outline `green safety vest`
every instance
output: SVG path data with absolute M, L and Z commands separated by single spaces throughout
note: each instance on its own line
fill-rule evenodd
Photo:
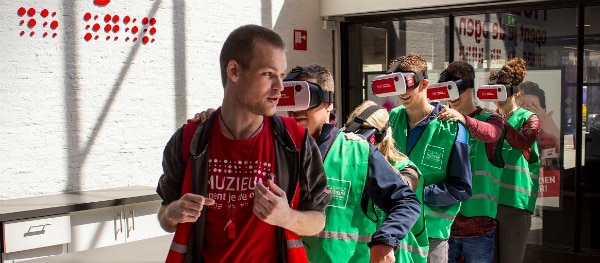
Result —
M 396 148 L 402 152 L 407 153 L 411 161 L 413 161 L 422 173 L 425 182 L 425 186 L 442 182 L 446 177 L 446 172 L 448 164 L 450 153 L 458 133 L 458 124 L 453 121 L 443 121 L 437 118 L 429 123 L 425 128 L 409 154 L 407 150 L 408 126 L 408 119 L 405 106 L 400 106 L 393 109 L 390 113 L 390 125 L 393 131 L 393 136 L 396 142 Z M 441 207 L 433 206 L 425 203 L 424 207 L 427 233 L 429 238 L 448 239 L 450 234 L 450 229 L 454 219 L 460 208 L 460 203 L 448 206 Z
M 421 263 L 426 263 L 429 250 L 429 244 L 427 232 L 425 228 L 425 220 L 423 202 L 424 180 L 424 176 L 419 176 L 419 184 L 415 190 L 415 192 L 421 205 L 421 214 L 411 229 L 403 239 L 399 242 L 398 250 L 395 255 L 396 263 L 404 263 L 408 262 Z M 416 166 L 413 162 L 407 159 L 394 164 L 393 166 L 399 171 L 403 169 L 408 165 Z M 417 167 L 417 171 L 419 175 L 421 174 Z
M 370 150 L 369 144 L 366 140 L 355 141 L 346 139 L 341 133 L 335 140 L 326 155 L 334 157 L 324 159 L 324 167 L 327 175 L 328 185 L 332 198 L 331 202 L 326 208 L 326 221 L 325 228 L 317 236 L 303 237 L 309 261 L 314 262 L 370 262 L 370 249 L 367 244 L 371 239 L 371 235 L 376 231 L 377 225 L 365 216 L 361 208 L 361 200 L 367 175 Z
M 496 219 L 501 174 L 503 169 L 499 168 L 504 166 L 501 157 L 502 153 L 501 149 L 504 136 L 504 132 L 498 142 L 498 146 L 496 150 L 496 156 L 495 165 L 491 163 L 488 159 L 486 151 L 485 143 L 472 136 L 469 139 L 469 153 L 472 175 L 472 196 L 467 201 L 462 202 L 460 212 L 463 215 L 468 217 L 485 216 Z M 493 113 L 481 111 L 473 117 L 476 119 L 485 122 Z
M 529 163 L 524 157 L 521 150 L 512 148 L 506 140 L 503 142 L 503 157 L 506 163 L 501 176 L 501 180 L 499 196 L 499 204 L 521 209 L 528 210 L 533 214 L 538 193 L 540 164 L 537 143 L 533 141 Z M 520 130 L 524 124 L 534 113 L 519 107 L 507 121 L 511 125 L 516 129 Z

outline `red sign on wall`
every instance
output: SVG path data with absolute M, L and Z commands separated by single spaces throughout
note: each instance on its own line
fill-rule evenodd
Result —
M 307 50 L 307 31 L 305 30 L 294 30 L 294 50 Z

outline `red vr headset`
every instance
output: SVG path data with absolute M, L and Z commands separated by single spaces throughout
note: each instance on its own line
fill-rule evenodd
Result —
M 514 86 L 509 83 L 498 82 L 499 74 L 495 74 L 491 79 L 488 85 L 482 85 L 477 88 L 476 92 L 477 98 L 481 101 L 500 102 L 505 101 L 515 93 L 519 91 L 519 86 Z
M 427 72 L 425 71 L 417 73 L 412 71 L 402 71 L 396 72 L 400 62 L 395 62 L 386 73 L 386 74 L 375 77 L 371 82 L 371 86 L 373 94 L 378 97 L 385 97 L 399 95 L 403 94 L 410 90 L 415 88 L 419 85 L 422 80 L 427 78 Z
M 281 93 L 281 97 L 278 102 L 276 109 L 278 111 L 300 111 L 313 108 L 324 102 L 333 103 L 333 92 L 323 90 L 318 84 L 306 81 L 297 81 L 296 79 L 303 69 L 302 67 L 296 67 L 284 78 L 283 83 L 284 88 Z

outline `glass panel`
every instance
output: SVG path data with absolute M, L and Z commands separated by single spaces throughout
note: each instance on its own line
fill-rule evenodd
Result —
M 600 119 L 600 85 L 600 19 L 598 15 L 600 11 L 600 6 L 593 6 L 591 7 L 586 7 L 584 15 L 585 20 L 584 27 L 583 74 L 584 90 L 584 110 L 583 115 L 584 125 L 583 129 L 584 137 L 583 143 L 585 147 L 584 154 L 584 172 L 582 180 L 582 238 L 581 242 L 583 251 L 587 251 L 592 250 L 593 254 L 600 252 L 600 242 L 596 234 L 600 232 L 600 228 L 597 223 L 600 218 L 600 175 L 598 171 L 600 168 Z
M 389 61 L 398 56 L 413 52 L 421 55 L 426 59 L 430 71 L 429 77 L 436 81 L 438 75 L 445 67 L 448 59 L 446 38 L 447 26 L 447 18 L 432 18 L 426 19 L 373 23 L 348 25 L 348 50 L 345 54 L 349 67 L 347 88 L 345 88 L 343 97 L 347 103 L 341 117 L 344 122 L 347 115 L 365 99 L 373 100 L 382 105 L 393 107 L 399 104 L 396 97 L 390 97 L 383 99 L 373 96 L 370 87 L 370 81 L 373 77 L 383 74 L 387 69 Z M 363 92 L 357 92 L 355 87 L 361 87 Z M 362 43 L 358 47 L 357 43 Z
M 563 8 L 564 9 L 529 10 L 507 13 L 497 13 L 455 17 L 454 59 L 470 62 L 476 69 L 476 87 L 482 84 L 487 84 L 490 69 L 499 69 L 512 57 L 521 57 L 527 61 L 527 74 L 525 80 L 536 83 L 538 88 L 527 89 L 530 96 L 517 97 L 517 104 L 527 103 L 537 105 L 531 110 L 536 112 L 542 122 L 542 132 L 538 139 L 542 168 L 539 177 L 540 186 L 528 242 L 535 245 L 563 246 L 572 249 L 574 218 L 574 184 L 575 150 L 573 139 L 576 92 L 575 86 L 576 74 L 577 41 L 576 8 Z M 492 109 L 497 109 L 493 103 L 479 101 L 478 105 Z

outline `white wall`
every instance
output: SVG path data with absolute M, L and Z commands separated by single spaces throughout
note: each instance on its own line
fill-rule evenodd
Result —
M 0 144 L 3 148 L 0 158 L 0 200 L 83 190 L 135 185 L 155 186 L 162 171 L 161 162 L 163 147 L 175 130 L 197 111 L 220 105 L 222 95 L 218 59 L 221 46 L 230 31 L 241 25 L 250 23 L 264 25 L 280 33 L 288 45 L 288 68 L 309 63 L 319 63 L 331 68 L 333 64 L 333 52 L 332 31 L 323 29 L 319 12 L 319 2 L 295 0 L 282 1 L 255 0 L 221 1 L 217 0 L 187 1 L 182 0 L 164 1 L 141 0 L 133 1 L 111 1 L 107 6 L 95 6 L 93 0 L 69 0 L 57 1 L 26 0 L 22 1 L 1 1 L 0 6 L 0 59 L 2 63 L 0 67 Z M 293 51 L 293 29 L 308 30 L 308 51 Z M 156 32 L 153 36 L 142 30 L 136 34 L 131 33 L 133 26 L 150 30 L 151 26 L 144 26 L 141 22 L 144 17 L 154 18 Z M 32 17 L 18 13 L 21 6 L 27 10 L 34 8 L 36 12 Z M 119 31 L 106 33 L 103 28 L 107 24 L 120 26 Z M 106 14 L 119 16 L 117 23 L 103 21 Z M 141 39 L 145 34 L 151 40 L 145 44 L 131 41 L 136 36 Z M 99 36 L 98 40 L 85 40 L 86 33 Z M 97 33 L 92 30 L 95 22 L 102 28 Z M 27 26 L 31 18 L 37 22 L 31 29 Z M 122 21 L 127 15 L 132 19 L 127 25 Z M 56 29 L 49 28 L 53 21 L 59 22 Z M 85 13 L 90 13 L 92 18 L 86 22 Z M 40 12 L 45 9 L 49 11 L 45 18 Z

